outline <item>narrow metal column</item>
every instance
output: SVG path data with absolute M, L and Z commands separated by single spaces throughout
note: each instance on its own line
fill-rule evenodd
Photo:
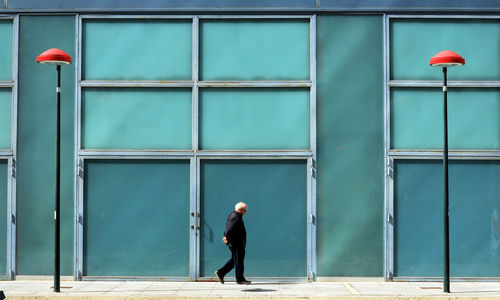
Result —
M 56 104 L 57 108 L 56 115 L 56 128 L 57 126 L 56 135 L 56 173 L 55 196 L 55 211 L 54 215 L 55 221 L 55 251 L 54 274 L 54 292 L 60 292 L 60 195 L 59 191 L 60 183 L 60 91 L 61 93 L 60 84 L 60 76 L 61 66 L 57 64 L 57 71 Z
M 443 288 L 443 292 L 448 293 L 450 292 L 449 282 L 450 278 L 449 259 L 449 207 L 448 172 L 448 135 L 447 112 L 447 68 L 443 66 L 443 86 L 444 104 L 443 108 L 444 114 L 443 113 L 444 121 L 444 145 L 443 158 L 444 180 L 444 265 Z

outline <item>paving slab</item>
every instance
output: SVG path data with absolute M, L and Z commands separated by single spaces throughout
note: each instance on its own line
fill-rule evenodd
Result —
M 239 285 L 234 282 L 228 282 L 221 284 L 215 281 L 209 282 L 167 282 L 145 281 L 61 281 L 61 293 L 53 293 L 52 281 L 0 281 L 0 290 L 4 292 L 8 300 L 95 300 L 99 299 L 110 300 L 127 300 L 131 299 L 150 300 L 177 300 L 200 299 L 204 300 L 269 299 L 279 300 L 298 299 L 324 300 L 328 299 L 343 300 L 485 300 L 500 300 L 500 282 L 451 282 L 451 293 L 442 293 L 442 283 L 436 282 L 394 282 L 366 281 L 320 282 L 279 282 L 255 281 L 250 285 Z

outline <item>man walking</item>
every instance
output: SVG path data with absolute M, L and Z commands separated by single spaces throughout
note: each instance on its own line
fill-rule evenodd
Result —
M 226 228 L 222 240 L 230 249 L 232 256 L 223 267 L 215 272 L 216 276 L 221 283 L 224 284 L 224 276 L 234 268 L 235 268 L 235 272 L 236 282 L 239 284 L 248 284 L 252 283 L 244 278 L 244 264 L 246 241 L 246 231 L 242 216 L 247 212 L 247 205 L 243 202 L 236 203 L 235 209 L 228 217 L 226 223 Z

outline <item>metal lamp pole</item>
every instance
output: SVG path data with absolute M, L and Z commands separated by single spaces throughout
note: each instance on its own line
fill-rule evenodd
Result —
M 53 48 L 46 51 L 39 55 L 36 59 L 37 63 L 49 65 L 56 65 L 57 74 L 56 97 L 56 172 L 55 195 L 55 208 L 54 212 L 55 228 L 55 237 L 54 270 L 54 292 L 60 292 L 60 102 L 61 92 L 60 81 L 61 65 L 66 65 L 71 63 L 71 57 L 61 50 Z
M 443 104 L 444 136 L 443 162 L 444 178 L 444 254 L 444 263 L 443 286 L 443 292 L 450 293 L 450 280 L 449 239 L 449 191 L 448 168 L 448 125 L 447 102 L 447 67 L 460 66 L 465 64 L 465 60 L 459 55 L 449 50 L 445 50 L 437 54 L 431 58 L 430 63 L 431 66 L 439 67 L 443 67 L 443 94 L 444 98 Z

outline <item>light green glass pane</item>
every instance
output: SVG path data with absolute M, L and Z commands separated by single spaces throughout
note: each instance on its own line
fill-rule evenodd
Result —
M 7 267 L 7 204 L 7 196 L 8 198 L 7 185 L 8 181 L 7 168 L 8 165 L 7 160 L 0 160 L 0 278 L 8 274 Z
M 317 138 L 318 142 L 317 211 L 317 264 L 318 276 L 382 277 L 384 268 L 384 227 L 382 217 L 384 213 L 384 112 L 383 57 L 383 16 L 333 16 L 319 15 L 317 19 L 317 55 L 318 62 L 317 83 Z
M 306 277 L 306 232 L 307 174 L 306 161 L 286 160 L 273 161 L 251 160 L 203 161 L 201 167 L 201 215 L 200 276 L 214 277 L 213 272 L 223 266 L 231 256 L 231 252 L 222 242 L 227 217 L 234 209 L 236 203 L 242 201 L 248 204 L 248 211 L 243 217 L 247 233 L 247 243 L 245 261 L 245 277 Z M 234 270 L 227 275 L 227 279 L 234 278 Z
M 57 77 L 55 67 L 48 67 L 34 62 L 37 55 L 50 48 L 62 49 L 72 57 L 75 57 L 75 27 L 78 20 L 77 16 L 47 16 L 21 15 L 19 19 L 19 66 L 17 163 L 16 176 L 17 183 L 16 198 L 16 271 L 17 275 L 53 275 L 54 265 L 54 207 L 56 172 L 55 166 L 56 112 L 56 98 L 55 89 Z M 61 207 L 61 275 L 74 276 L 74 226 L 75 222 L 74 207 L 75 157 L 74 137 L 75 131 L 75 63 L 61 68 L 61 129 L 60 133 L 61 175 L 60 189 Z
M 83 23 L 82 74 L 83 79 L 90 80 L 191 80 L 192 49 L 192 28 L 191 21 L 175 20 L 87 20 Z
M 427 79 L 442 80 L 442 68 L 430 67 L 429 62 L 432 57 L 443 50 L 452 50 L 464 58 L 466 62 L 464 66 L 448 69 L 448 80 L 500 80 L 500 55 L 500 22 L 496 20 L 430 19 L 398 19 L 391 21 L 390 27 L 391 45 L 391 79 L 402 80 L 420 80 Z
M 86 162 L 84 196 L 84 275 L 93 276 L 189 276 L 189 205 L 190 201 L 189 160 L 176 161 L 172 160 L 98 160 Z
M 239 149 L 251 150 L 264 149 L 309 149 L 309 89 L 296 89 L 278 88 L 274 89 L 236 88 L 201 89 L 200 96 L 200 148 L 205 150 L 220 149 L 234 150 Z
M 309 53 L 310 49 L 309 42 L 309 22 L 305 20 L 203 20 L 200 24 L 200 72 L 202 80 L 309 80 Z
M 12 94 L 10 88 L 0 88 L 0 149 L 11 149 L 11 144 L 12 110 Z
M 192 112 L 191 105 L 191 89 L 144 88 L 140 89 L 126 88 L 91 88 L 82 90 L 82 146 L 86 149 L 191 149 L 191 116 Z
M 451 161 L 449 166 L 450 236 L 450 268 L 451 276 L 468 277 L 500 277 L 500 161 Z M 443 245 L 444 241 L 443 224 L 443 167 L 441 161 L 401 161 L 396 164 L 395 195 L 395 276 L 423 277 L 442 276 L 443 268 Z
M 13 33 L 13 29 L 12 20 L 0 20 L 0 80 L 11 81 L 12 79 L 12 63 Z
M 470 150 L 472 149 L 485 150 L 500 149 L 500 89 L 454 89 L 448 91 L 448 135 L 450 149 Z M 398 149 L 441 149 L 443 145 L 443 94 L 441 89 L 393 89 L 391 93 L 391 148 Z

